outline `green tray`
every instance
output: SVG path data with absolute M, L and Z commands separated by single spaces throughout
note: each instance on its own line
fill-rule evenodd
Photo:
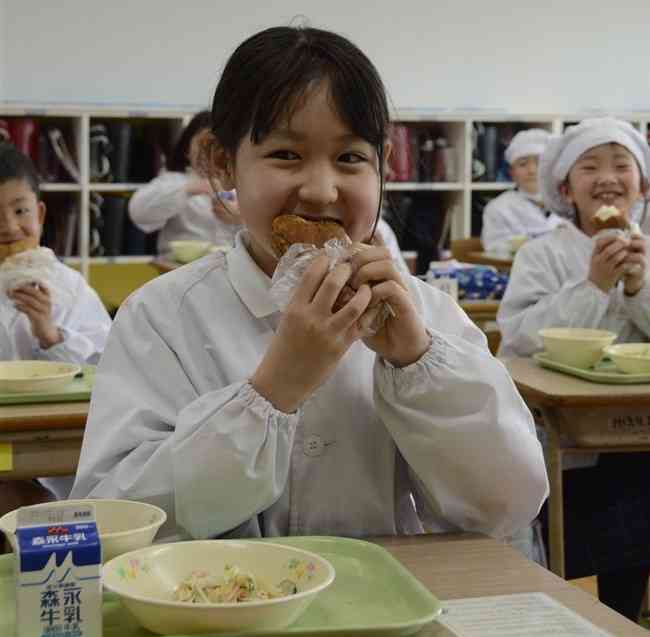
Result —
M 48 403 L 90 400 L 92 387 L 94 379 L 95 366 L 91 365 L 85 365 L 82 370 L 83 374 L 81 377 L 76 377 L 70 383 L 60 390 L 52 392 L 34 392 L 20 393 L 16 392 L 6 393 L 0 393 L 0 405 Z
M 269 538 L 270 541 L 290 545 L 317 553 L 331 562 L 337 572 L 334 583 L 319 595 L 300 618 L 284 631 L 256 631 L 237 635 L 327 635 L 351 636 L 355 635 L 394 636 L 411 635 L 434 620 L 441 613 L 441 604 L 418 580 L 381 546 L 360 540 L 330 537 L 292 537 L 288 538 Z M 123 608 L 114 594 L 104 593 L 104 606 L 103 637 L 148 637 L 153 634 L 138 625 L 133 617 Z M 15 591 L 13 555 L 0 556 L 0 635 L 13 636 L 15 627 Z M 219 633 L 219 637 L 226 637 L 225 633 Z
M 592 382 L 604 384 L 641 384 L 650 383 L 650 374 L 631 374 L 620 372 L 611 359 L 605 358 L 598 362 L 594 367 L 587 369 L 583 369 L 558 362 L 548 357 L 545 351 L 533 355 L 533 358 L 543 367 L 575 376 Z

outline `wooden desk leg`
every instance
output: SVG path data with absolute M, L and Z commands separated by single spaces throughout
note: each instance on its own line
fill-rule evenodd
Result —
M 560 577 L 565 578 L 564 526 L 563 505 L 562 462 L 563 453 L 560 444 L 560 439 L 556 413 L 552 408 L 547 408 L 542 410 L 547 434 L 547 458 L 550 493 L 548 503 L 548 518 L 551 570 Z

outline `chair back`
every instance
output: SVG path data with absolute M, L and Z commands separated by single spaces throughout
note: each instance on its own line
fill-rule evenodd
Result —
M 471 238 L 451 240 L 451 248 L 452 256 L 457 260 L 464 263 L 466 255 L 472 252 L 481 252 L 483 249 L 480 237 L 471 237 Z

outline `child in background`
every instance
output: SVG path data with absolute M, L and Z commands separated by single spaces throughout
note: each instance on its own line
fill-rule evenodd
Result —
M 484 211 L 481 238 L 483 246 L 486 251 L 507 255 L 511 253 L 511 238 L 532 237 L 544 234 L 555 228 L 561 222 L 561 218 L 546 209 L 539 192 L 538 179 L 538 160 L 544 149 L 550 135 L 547 131 L 533 128 L 519 132 L 514 136 L 504 155 L 509 165 L 512 179 L 516 185 L 515 189 L 506 191 L 489 202 Z
M 617 333 L 619 342 L 650 341 L 650 289 L 647 266 L 648 238 L 634 234 L 630 240 L 611 235 L 593 238 L 597 231 L 593 218 L 602 206 L 615 206 L 627 221 L 642 196 L 647 193 L 650 151 L 642 135 L 626 122 L 604 117 L 583 121 L 549 143 L 540 161 L 540 187 L 545 202 L 557 213 L 571 220 L 539 240 L 524 245 L 518 252 L 497 318 L 502 337 L 500 356 L 529 356 L 543 348 L 539 330 L 546 327 L 576 327 L 606 329 Z M 564 470 L 566 566 L 567 577 L 581 577 L 597 573 L 600 600 L 635 621 L 650 573 L 650 517 L 650 499 L 647 485 L 650 478 L 650 465 L 646 454 L 602 454 L 594 466 Z
M 175 240 L 195 240 L 208 241 L 218 245 L 232 245 L 236 233 L 241 227 L 236 212 L 236 199 L 223 200 L 207 179 L 198 175 L 191 159 L 196 156 L 194 149 L 195 141 L 200 133 L 210 126 L 210 112 L 202 111 L 196 114 L 182 133 L 168 164 L 166 172 L 135 192 L 129 202 L 129 214 L 134 224 L 147 233 L 159 231 L 157 248 L 160 255 L 169 252 L 169 242 Z
M 122 305 L 96 380 L 73 496 L 139 499 L 159 503 L 186 537 L 328 534 L 357 537 L 466 529 L 502 536 L 531 523 L 547 494 L 548 485 L 543 458 L 531 417 L 503 365 L 489 354 L 485 338 L 451 298 L 413 277 L 402 277 L 384 246 L 371 246 L 329 271 L 327 257 L 316 258 L 307 269 L 287 309 L 280 313 L 268 289 L 278 260 L 271 246 L 271 222 L 284 213 L 340 223 L 352 240 L 370 242 L 380 209 L 387 156 L 388 109 L 384 87 L 373 65 L 359 49 L 340 35 L 311 28 L 280 27 L 262 31 L 240 45 L 227 63 L 214 96 L 211 133 L 204 135 L 203 153 L 214 177 L 237 192 L 244 228 L 229 254 L 213 254 L 148 283 Z M 395 312 L 377 333 L 364 332 L 361 319 L 383 301 Z M 339 310 L 332 309 L 345 286 L 348 300 Z
M 103 350 L 111 324 L 110 317 L 97 295 L 79 273 L 53 258 L 46 262 L 54 270 L 49 277 L 57 282 L 57 288 L 64 289 L 68 294 L 65 299 L 53 297 L 47 285 L 41 281 L 10 289 L 8 293 L 0 292 L 0 360 L 28 360 L 32 359 L 60 361 L 82 364 L 96 364 Z M 38 248 L 46 212 L 45 204 L 41 200 L 37 173 L 30 159 L 9 143 L 1 143 L 0 151 L 0 265 L 11 263 L 9 255 L 19 254 L 26 250 Z M 2 482 L 0 509 L 12 510 L 19 502 L 23 504 L 43 498 L 46 494 L 34 483 Z M 60 497 L 65 497 L 72 483 L 68 477 L 54 480 L 42 480 Z

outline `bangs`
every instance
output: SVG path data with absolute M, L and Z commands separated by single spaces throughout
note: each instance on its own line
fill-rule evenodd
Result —
M 250 131 L 250 139 L 253 144 L 259 144 L 276 128 L 282 123 L 290 121 L 295 111 L 302 107 L 312 91 L 324 83 L 328 83 L 329 93 L 333 107 L 340 118 L 355 135 L 375 147 L 383 144 L 386 134 L 388 109 L 376 108 L 376 95 L 371 86 L 365 86 L 364 78 L 354 73 L 354 69 L 342 69 L 326 63 L 321 59 L 308 59 L 313 56 L 303 54 L 292 60 L 293 64 L 287 71 L 286 79 L 280 82 L 272 82 L 272 75 L 259 89 L 259 101 L 251 112 Z
M 226 65 L 214 95 L 212 114 L 213 134 L 230 154 L 235 154 L 241 141 L 248 135 L 253 144 L 259 144 L 282 122 L 288 120 L 312 90 L 320 83 L 327 82 L 334 107 L 341 119 L 354 134 L 378 149 L 383 146 L 386 137 L 389 115 L 384 86 L 374 66 L 362 51 L 342 36 L 312 28 L 276 27 L 256 34 L 237 48 Z

